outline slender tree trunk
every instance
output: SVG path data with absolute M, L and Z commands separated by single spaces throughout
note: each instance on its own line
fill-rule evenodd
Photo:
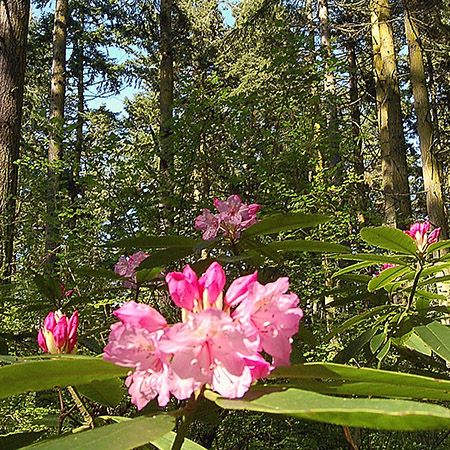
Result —
M 426 78 L 424 66 L 423 55 L 414 21 L 414 17 L 411 11 L 405 8 L 404 16 L 405 18 L 405 31 L 409 49 L 410 75 L 414 98 L 414 103 L 417 119 L 417 127 L 420 143 L 423 177 L 426 194 L 426 198 L 427 212 L 431 223 L 436 227 L 441 227 L 441 238 L 448 239 L 448 226 L 447 219 L 445 215 L 445 209 L 440 168 L 439 163 L 433 153 L 433 132 L 431 118 L 431 113 L 426 82 Z
M 364 165 L 362 151 L 361 126 L 361 120 L 360 103 L 358 85 L 355 43 L 354 39 L 349 38 L 346 43 L 349 74 L 349 86 L 350 108 L 350 117 L 352 125 L 353 151 L 353 158 L 355 174 L 358 179 L 357 185 L 356 185 L 358 208 L 360 211 L 362 221 L 364 221 L 363 216 L 367 206 L 367 187 L 363 180 L 364 174 Z
M 81 12 L 80 23 L 80 28 L 77 43 L 77 123 L 76 132 L 75 153 L 75 157 L 73 169 L 73 178 L 75 186 L 78 186 L 80 171 L 81 159 L 83 151 L 83 136 L 84 114 L 84 45 L 83 41 L 84 25 L 84 16 Z M 79 189 L 74 189 L 77 194 Z
M 161 55 L 160 78 L 160 151 L 161 163 L 160 167 L 163 176 L 168 176 L 168 169 L 172 166 L 173 160 L 171 145 L 171 127 L 172 115 L 173 93 L 173 65 L 172 42 L 172 23 L 171 19 L 172 7 L 172 0 L 161 0 L 160 13 L 160 49 Z
M 377 105 L 380 144 L 382 161 L 382 176 L 385 205 L 385 218 L 388 225 L 404 227 L 406 221 L 411 214 L 411 208 L 405 142 L 402 119 L 399 88 L 395 55 L 395 49 L 391 21 L 389 0 L 371 0 L 372 43 L 373 47 Z
M 333 70 L 327 62 L 324 91 L 327 98 L 328 107 L 327 114 L 327 122 L 330 158 L 330 163 L 331 167 L 335 167 L 341 160 L 339 153 L 339 144 L 337 120 L 337 110 L 335 101 L 336 93 L 336 87 L 335 78 Z M 318 12 L 321 38 L 321 45 L 325 50 L 328 58 L 332 58 L 331 41 L 331 33 L 328 15 L 328 0 L 318 0 Z M 340 175 L 336 174 L 333 180 L 335 184 L 339 183 Z
M 58 245 L 58 230 L 56 212 L 56 208 L 60 182 L 58 162 L 62 160 L 62 147 L 66 77 L 65 71 L 66 59 L 66 49 L 68 6 L 68 0 L 56 0 L 53 35 L 53 52 L 51 86 L 50 121 L 50 131 L 48 153 L 48 165 L 47 217 L 45 246 L 46 254 L 47 270 L 51 271 L 54 266 L 56 258 L 56 252 Z
M 16 200 L 18 181 L 18 168 L 16 162 L 19 157 L 24 84 L 24 79 L 26 60 L 26 52 L 29 16 L 30 0 L 1 0 L 0 5 L 0 270 L 0 281 L 8 279 L 12 273 L 13 259 L 13 249 Z

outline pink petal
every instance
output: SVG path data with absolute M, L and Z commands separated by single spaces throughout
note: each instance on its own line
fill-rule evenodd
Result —
M 427 243 L 430 244 L 436 243 L 438 241 L 441 229 L 442 228 L 435 228 L 428 236 Z
M 257 281 L 257 270 L 253 274 L 241 277 L 232 282 L 232 283 L 228 289 L 225 298 L 225 302 L 228 306 L 233 307 L 238 305 L 245 297 L 252 288 L 253 284 Z
M 55 326 L 52 332 L 55 342 L 56 347 L 60 350 L 62 351 L 68 339 L 68 322 L 66 317 L 64 314 Z
M 166 280 L 171 297 L 176 305 L 187 310 L 192 311 L 194 307 L 194 300 L 201 300 L 200 288 L 198 283 L 196 274 L 188 264 L 182 272 L 171 272 L 166 276 Z
M 46 318 L 44 321 L 44 328 L 52 332 L 57 322 L 56 321 L 55 315 L 54 312 L 50 312 L 46 317 Z
M 165 328 L 167 325 L 165 318 L 153 308 L 148 305 L 143 304 L 139 304 L 133 301 L 129 301 L 113 313 L 122 323 L 137 327 L 141 327 L 151 332 Z
M 41 329 L 38 333 L 37 340 L 38 344 L 44 352 L 48 353 L 49 351 L 47 347 L 46 340 Z
M 219 263 L 213 262 L 208 268 L 199 280 L 198 284 L 203 291 L 208 290 L 208 300 L 210 304 L 214 303 L 222 292 L 226 281 L 226 277 L 223 269 Z

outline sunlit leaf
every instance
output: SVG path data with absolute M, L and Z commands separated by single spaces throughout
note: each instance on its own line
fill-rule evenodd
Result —
M 436 321 L 434 321 L 429 324 L 425 326 L 415 327 L 414 331 L 434 352 L 445 360 L 450 362 L 450 327 L 443 325 Z
M 450 410 L 437 405 L 402 400 L 382 399 L 361 399 L 334 397 L 294 388 L 268 387 L 253 388 L 241 399 L 229 399 L 223 398 L 209 391 L 205 392 L 205 396 L 223 408 L 256 411 L 311 420 L 355 427 L 391 430 L 421 430 L 446 429 L 450 427 Z
M 110 378 L 105 380 L 95 380 L 90 383 L 81 385 L 77 385 L 77 390 L 78 392 L 91 400 L 106 406 L 113 407 L 117 406 L 122 399 L 124 391 L 124 382 L 119 378 Z
M 361 229 L 361 237 L 369 244 L 385 249 L 409 255 L 416 255 L 417 248 L 413 239 L 402 231 L 397 229 L 385 227 L 369 227 Z
M 327 216 L 319 215 L 309 215 L 302 213 L 279 213 L 263 219 L 250 227 L 242 233 L 241 237 L 246 238 L 252 236 L 271 234 L 287 230 L 295 230 L 303 228 L 307 228 L 316 226 L 322 223 L 328 222 L 331 218 Z
M 368 284 L 368 288 L 369 292 L 373 292 L 386 286 L 391 282 L 396 279 L 400 277 L 406 273 L 410 271 L 409 267 L 405 267 L 399 266 L 401 267 L 394 267 L 386 269 L 380 272 L 378 276 L 372 278 Z
M 284 241 L 279 241 L 273 242 L 267 245 L 271 249 L 284 252 L 302 251 L 309 252 L 332 253 L 338 253 L 349 252 L 350 249 L 342 245 L 337 244 L 329 242 L 325 242 L 309 240 L 286 240 Z

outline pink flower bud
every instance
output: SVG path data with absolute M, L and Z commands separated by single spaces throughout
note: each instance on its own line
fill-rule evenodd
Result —
M 430 228 L 430 224 L 428 220 L 422 223 L 416 222 L 410 226 L 410 230 L 406 230 L 404 234 L 407 234 L 415 241 L 417 248 L 419 254 L 423 254 L 428 246 L 433 243 L 437 242 L 440 232 L 440 228 L 437 228 L 428 234 Z
M 70 320 L 58 310 L 56 313 L 50 312 L 47 316 L 44 322 L 44 327 L 39 331 L 37 339 L 39 345 L 44 352 L 52 354 L 71 353 L 75 353 L 76 351 L 78 320 L 78 311 L 75 311 Z
M 194 307 L 194 300 L 201 300 L 200 288 L 196 274 L 188 264 L 182 272 L 171 272 L 166 276 L 166 280 L 171 297 L 176 305 L 189 311 L 192 311 Z
M 222 267 L 218 262 L 212 263 L 201 277 L 198 283 L 203 292 L 207 291 L 207 300 L 210 305 L 214 304 L 221 293 L 225 285 L 226 277 Z

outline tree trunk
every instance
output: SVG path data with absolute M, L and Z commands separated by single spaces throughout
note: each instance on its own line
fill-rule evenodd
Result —
M 2 282 L 12 274 L 13 258 L 13 248 L 16 200 L 18 181 L 18 168 L 16 162 L 19 157 L 25 69 L 27 40 L 30 4 L 30 0 L 2 0 L 0 4 L 0 265 Z
M 335 102 L 336 92 L 336 86 L 334 73 L 327 62 L 326 66 L 325 85 L 324 90 L 327 97 L 328 108 L 327 113 L 327 120 L 328 136 L 330 156 L 330 166 L 335 167 L 341 160 L 339 153 L 339 145 L 337 121 L 337 111 Z M 318 12 L 321 38 L 321 45 L 326 51 L 328 58 L 332 58 L 331 41 L 331 34 L 328 16 L 328 4 L 327 0 L 318 0 Z M 333 184 L 338 184 L 340 177 L 338 173 L 333 178 Z
M 68 0 L 56 0 L 53 35 L 53 53 L 51 83 L 50 126 L 50 131 L 48 153 L 48 165 L 47 215 L 45 248 L 46 252 L 46 264 L 48 272 L 52 270 L 55 263 L 58 244 L 58 231 L 56 211 L 57 200 L 59 191 L 59 172 L 60 168 L 58 163 L 62 158 L 62 147 L 66 77 L 65 75 L 66 55 L 67 22 L 68 14 Z
M 372 45 L 373 49 L 379 134 L 382 163 L 382 178 L 385 203 L 384 211 L 387 225 L 404 227 L 406 221 L 411 214 L 411 208 L 405 142 L 403 129 L 399 89 L 390 11 L 389 0 L 371 0 Z
M 422 49 L 418 38 L 417 29 L 414 23 L 414 17 L 411 11 L 405 8 L 404 16 L 405 20 L 405 31 L 409 49 L 410 75 L 414 98 L 414 103 L 417 119 L 417 127 L 420 143 L 423 177 L 426 194 L 426 199 L 427 211 L 430 222 L 436 227 L 441 227 L 441 239 L 448 239 L 448 226 L 445 211 L 441 176 L 441 172 L 438 161 L 433 154 L 433 132 L 431 118 L 431 114 L 427 88 Z
M 160 13 L 160 49 L 161 55 L 160 78 L 160 152 L 161 162 L 160 167 L 163 176 L 168 176 L 168 170 L 171 166 L 173 162 L 173 157 L 171 147 L 171 128 L 172 114 L 173 92 L 173 65 L 172 42 L 172 23 L 171 19 L 172 7 L 172 0 L 161 0 Z
M 350 117 L 352 125 L 353 151 L 353 159 L 355 174 L 358 180 L 356 187 L 357 194 L 357 203 L 360 215 L 360 220 L 364 223 L 364 212 L 367 208 L 367 187 L 363 179 L 364 175 L 364 165 L 362 151 L 361 126 L 361 120 L 360 103 L 358 85 L 355 44 L 354 39 L 349 38 L 346 43 L 347 55 L 349 74 Z

